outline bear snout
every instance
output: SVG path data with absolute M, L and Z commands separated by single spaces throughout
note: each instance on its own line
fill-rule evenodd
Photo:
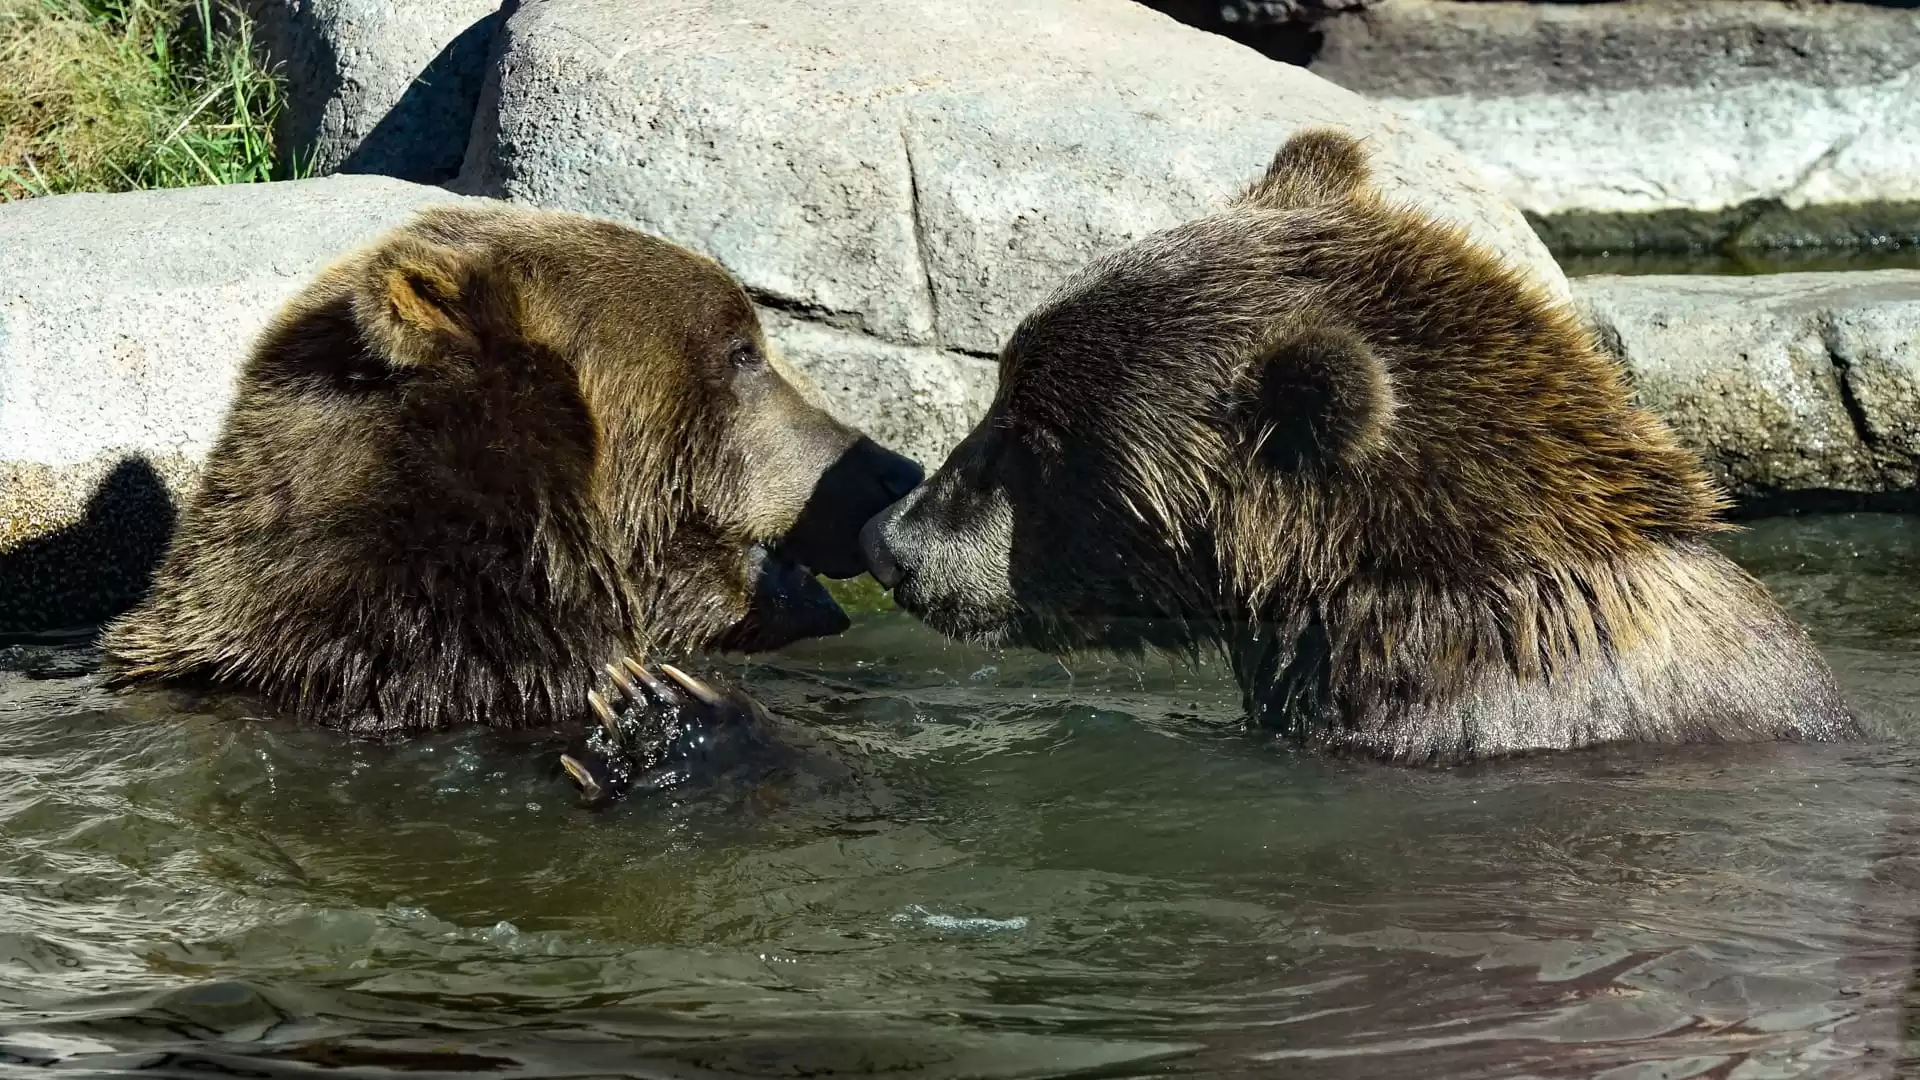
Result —
M 885 536 L 886 526 L 902 507 L 897 503 L 873 517 L 861 529 L 859 539 L 861 551 L 869 573 L 883 587 L 890 590 L 896 588 L 904 578 L 904 574 L 886 543 Z
M 937 629 L 956 637 L 980 640 L 998 639 L 1012 630 L 1022 611 L 1010 578 L 1011 520 L 1002 497 L 957 491 L 955 474 L 943 472 L 867 522 L 860 531 L 860 546 L 870 575 L 891 592 L 895 604 Z
M 864 524 L 918 486 L 923 474 L 919 464 L 862 436 L 821 476 L 809 501 L 786 538 L 786 546 L 812 570 L 832 579 L 856 577 L 864 568 L 861 533 Z
M 881 448 L 882 456 L 874 468 L 875 480 L 885 495 L 886 504 L 890 506 L 902 499 L 922 483 L 925 477 L 924 471 L 918 463 L 901 455 Z

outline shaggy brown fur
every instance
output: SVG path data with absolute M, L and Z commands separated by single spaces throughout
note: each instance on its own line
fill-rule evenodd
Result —
M 630 652 L 715 646 L 763 647 L 844 628 L 844 617 L 779 545 L 825 488 L 841 521 L 812 522 L 806 563 L 843 576 L 858 572 L 858 523 L 917 481 L 919 470 L 843 426 L 803 395 L 801 382 L 768 350 L 748 296 L 719 265 L 649 235 L 579 216 L 494 206 L 437 208 L 331 267 L 277 316 L 245 367 L 229 417 L 146 602 L 108 627 L 103 644 L 121 680 L 194 678 L 262 693 L 283 711 L 334 727 L 382 733 L 472 722 L 519 729 L 579 716 L 604 664 Z
M 1631 404 L 1623 373 L 1567 308 L 1453 229 L 1373 193 L 1359 144 L 1335 132 L 1297 135 L 1234 209 L 1157 234 L 1081 270 L 1022 324 L 1003 351 L 1000 392 L 989 415 L 927 484 L 867 529 L 869 561 L 903 605 L 947 632 L 1061 649 L 1224 646 L 1232 656 L 1256 721 L 1313 742 L 1412 763 L 1622 740 L 1687 741 L 1846 737 L 1856 732 L 1823 660 L 1756 582 L 1709 547 L 1723 499 L 1661 421 Z

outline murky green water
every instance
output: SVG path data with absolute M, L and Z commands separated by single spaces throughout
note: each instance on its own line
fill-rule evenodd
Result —
M 582 814 L 542 762 L 474 733 L 378 749 L 266 722 L 171 711 L 167 699 L 103 694 L 78 655 L 11 650 L 0 691 L 0 1062 L 56 1064 L 75 1074 L 306 1076 L 763 1076 L 1760 1077 L 1893 1075 L 1920 889 L 1920 519 L 1867 516 L 1761 522 L 1733 545 L 1813 628 L 1879 740 L 1870 745 L 1583 753 L 1442 773 L 1337 764 L 1261 746 L 1238 732 L 1234 695 L 1217 672 L 1078 663 L 949 647 L 893 613 L 744 673 L 772 707 L 866 745 L 875 756 L 875 784 L 825 803 L 717 802 Z
M 1920 246 L 1889 247 L 1881 248 L 1819 248 L 1724 252 L 1705 251 L 1691 252 L 1629 251 L 1614 253 L 1588 253 L 1556 252 L 1556 257 L 1570 278 L 1602 274 L 1637 275 L 1754 275 L 1793 272 L 1842 272 L 1896 269 L 1920 269 Z

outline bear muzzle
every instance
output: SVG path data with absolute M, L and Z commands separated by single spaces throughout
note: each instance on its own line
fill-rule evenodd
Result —
M 850 627 L 850 619 L 806 565 L 782 545 L 755 545 L 747 549 L 747 577 L 751 590 L 748 611 L 718 642 L 720 649 L 750 653 L 772 651 L 804 639 L 837 635 Z
M 746 551 L 745 579 L 749 590 L 748 612 L 716 642 L 721 649 L 751 652 L 771 651 L 804 639 L 837 635 L 850 627 L 850 620 L 815 575 L 844 580 L 867 570 L 860 546 L 860 530 L 869 519 L 916 488 L 924 474 L 916 463 L 860 435 L 823 471 L 794 525 L 782 539 L 751 545 Z
M 853 578 L 867 570 L 860 539 L 864 524 L 918 486 L 925 475 L 918 464 L 862 435 L 821 476 L 794 526 L 788 532 L 782 545 L 796 559 L 817 573 L 833 579 Z
M 896 605 L 951 636 L 983 640 L 1015 633 L 1024 611 L 1011 581 L 1012 517 L 1003 493 L 973 491 L 955 472 L 945 470 L 869 520 L 860 531 L 860 547 L 870 575 L 891 593 Z

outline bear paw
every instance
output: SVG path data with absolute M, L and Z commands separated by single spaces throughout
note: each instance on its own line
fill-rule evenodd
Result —
M 573 751 L 562 755 L 560 763 L 588 806 L 604 806 L 636 791 L 659 791 L 674 788 L 702 775 L 727 771 L 753 736 L 759 710 L 745 695 L 724 693 L 670 665 L 658 664 L 663 679 L 629 656 L 605 667 L 617 692 L 617 706 L 595 690 L 587 694 L 596 721 Z

